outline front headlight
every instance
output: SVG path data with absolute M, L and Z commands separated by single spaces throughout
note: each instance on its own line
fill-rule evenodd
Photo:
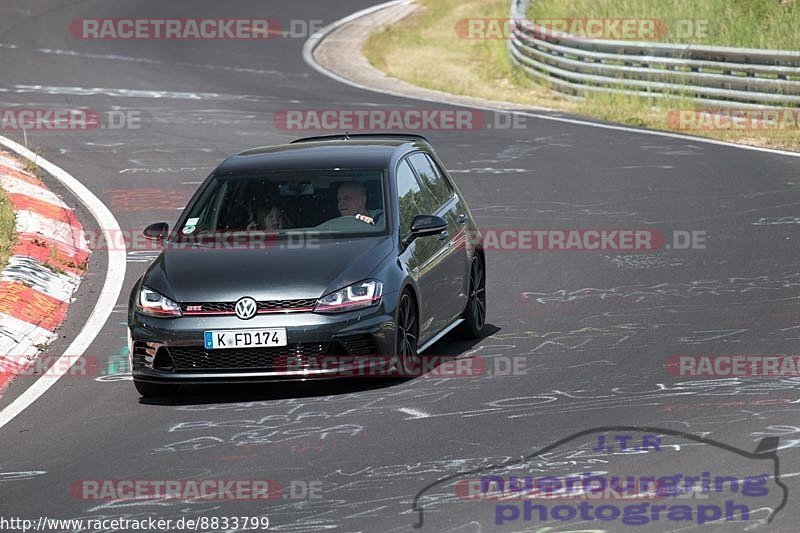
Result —
M 369 307 L 377 304 L 381 301 L 383 287 L 382 282 L 375 280 L 365 280 L 328 294 L 319 299 L 315 306 L 314 311 L 322 313 L 335 313 L 355 310 Z
M 179 304 L 168 298 L 148 288 L 143 286 L 140 291 L 139 299 L 137 307 L 137 311 L 148 316 L 161 317 L 180 317 L 182 314 Z

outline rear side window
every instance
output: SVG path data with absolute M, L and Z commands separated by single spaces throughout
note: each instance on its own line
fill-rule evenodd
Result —
M 430 214 L 432 211 L 432 207 L 429 201 L 428 194 L 422 190 L 418 181 L 407 161 L 404 160 L 399 163 L 397 170 L 397 182 L 398 200 L 400 224 L 400 236 L 404 237 L 409 233 L 412 222 L 415 216 L 419 214 Z
M 452 197 L 453 193 L 446 181 L 428 155 L 420 152 L 414 154 L 409 157 L 410 162 L 416 171 L 423 185 L 429 190 L 433 197 L 435 205 L 435 210 L 442 206 Z

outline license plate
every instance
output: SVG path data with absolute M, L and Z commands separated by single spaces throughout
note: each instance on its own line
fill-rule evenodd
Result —
M 263 329 L 204 331 L 204 345 L 206 349 L 225 349 L 249 347 L 281 347 L 287 345 L 287 334 L 285 328 L 267 328 Z

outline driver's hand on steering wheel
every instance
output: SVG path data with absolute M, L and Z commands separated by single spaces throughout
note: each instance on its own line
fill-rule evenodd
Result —
M 361 214 L 358 214 L 354 216 L 356 219 L 366 223 L 369 224 L 374 225 L 375 223 L 373 218 L 369 216 Z

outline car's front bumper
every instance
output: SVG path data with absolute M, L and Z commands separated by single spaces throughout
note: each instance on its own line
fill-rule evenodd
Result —
M 178 318 L 155 318 L 133 313 L 129 322 L 131 341 L 131 367 L 134 380 L 144 382 L 167 383 L 250 382 L 321 379 L 354 376 L 363 370 L 365 358 L 393 355 L 395 347 L 395 294 L 385 294 L 379 305 L 368 309 L 337 314 L 320 314 L 307 312 L 264 314 L 245 321 L 233 316 L 186 316 Z M 286 327 L 288 346 L 284 348 L 209 350 L 204 349 L 204 332 L 211 330 L 257 329 Z M 275 364 L 279 360 L 293 363 Z M 297 364 L 306 361 L 310 364 Z

